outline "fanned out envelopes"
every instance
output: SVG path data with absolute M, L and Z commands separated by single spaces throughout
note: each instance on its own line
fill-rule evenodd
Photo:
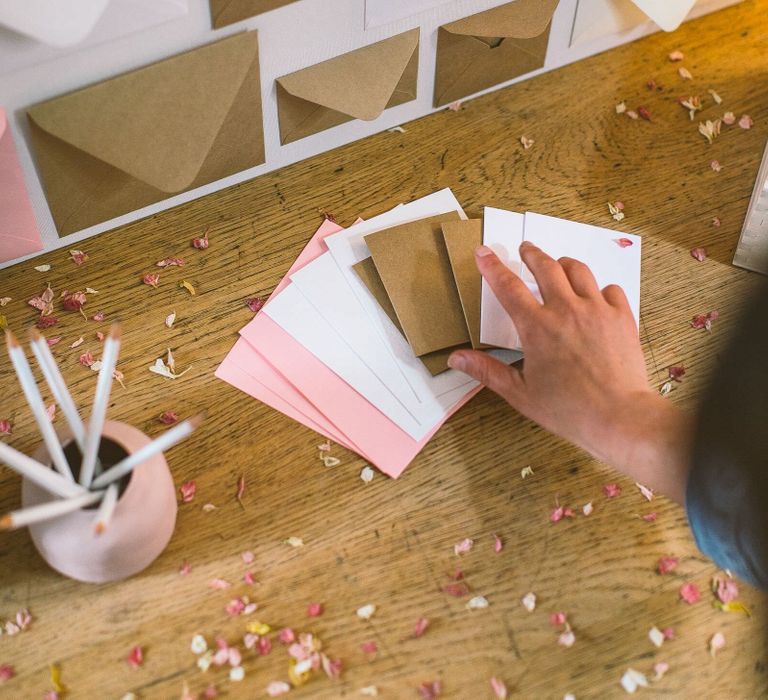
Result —
M 244 32 L 29 108 L 31 143 L 51 212 L 61 237 L 264 163 L 264 151 L 257 32 Z
M 559 0 L 516 0 L 507 4 L 440 27 L 438 31 L 438 40 L 434 100 L 435 107 L 443 106 L 535 70 L 544 66 L 548 45 L 551 20 Z
M 292 3 L 297 0 L 210 0 L 210 10 L 213 29 L 217 29 L 243 20 L 248 18 L 274 10 Z
M 4 110 L 0 107 L 0 262 L 5 262 L 43 249 L 43 245 L 27 190 L 22 170 L 18 158 L 10 127 Z
M 281 143 L 287 144 L 356 119 L 371 121 L 376 119 L 387 109 L 416 99 L 418 66 L 419 30 L 415 29 L 276 79 Z

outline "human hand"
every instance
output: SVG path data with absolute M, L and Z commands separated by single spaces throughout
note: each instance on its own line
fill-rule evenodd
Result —
M 482 246 L 475 252 L 478 268 L 517 327 L 525 357 L 522 370 L 508 366 L 485 353 L 460 350 L 451 355 L 449 365 L 474 377 L 507 400 L 518 411 L 550 431 L 582 447 L 594 456 L 682 502 L 687 471 L 690 420 L 649 387 L 635 320 L 622 289 L 612 284 L 601 291 L 587 265 L 567 257 L 556 261 L 531 243 L 522 243 L 520 254 L 537 281 L 544 304 L 539 303 L 520 278 L 507 268 L 488 247 Z

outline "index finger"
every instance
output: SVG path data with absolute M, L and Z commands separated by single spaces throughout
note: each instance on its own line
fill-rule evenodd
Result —
M 481 246 L 475 251 L 477 268 L 488 283 L 499 302 L 518 328 L 527 324 L 532 315 L 540 309 L 540 304 L 520 277 L 507 267 L 498 257 L 490 247 Z

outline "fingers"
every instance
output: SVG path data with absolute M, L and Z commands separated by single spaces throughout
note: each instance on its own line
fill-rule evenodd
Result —
M 520 253 L 523 260 L 535 278 L 545 304 L 565 298 L 574 293 L 562 265 L 552 258 L 543 251 L 531 243 L 525 241 L 520 247 Z
M 592 272 L 588 266 L 581 262 L 572 258 L 564 257 L 558 260 L 573 290 L 577 295 L 588 298 L 592 298 L 599 297 L 600 291 L 595 278 Z
M 504 398 L 516 409 L 521 410 L 525 399 L 525 385 L 521 373 L 516 368 L 508 366 L 495 358 L 483 352 L 469 350 L 455 351 L 449 358 L 448 363 L 451 368 L 464 372 Z
M 498 300 L 516 324 L 525 323 L 528 318 L 539 309 L 539 304 L 524 282 L 501 261 L 490 248 L 481 245 L 476 252 L 476 262 L 478 269 L 490 286 Z

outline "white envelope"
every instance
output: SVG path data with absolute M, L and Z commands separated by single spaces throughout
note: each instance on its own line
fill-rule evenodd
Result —
M 186 15 L 188 11 L 188 0 L 66 0 L 6 0 L 0 3 L 0 74 L 10 73 L 57 59 L 64 55 L 129 35 Z M 87 17 L 81 6 L 87 4 L 90 13 Z M 36 15 L 30 17 L 30 8 L 35 8 Z M 46 21 L 53 17 L 57 20 L 53 24 Z M 100 7 L 98 14 L 92 15 L 96 7 Z M 22 31 L 23 24 L 30 31 Z M 36 21 L 40 26 L 32 26 Z

